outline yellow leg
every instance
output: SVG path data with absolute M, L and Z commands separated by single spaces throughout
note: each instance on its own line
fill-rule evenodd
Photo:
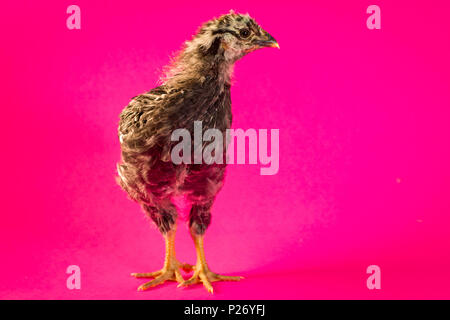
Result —
M 193 267 L 194 271 L 193 276 L 189 279 L 179 284 L 178 286 L 187 286 L 201 282 L 202 282 L 204 286 L 208 292 L 213 293 L 213 288 L 211 283 L 217 281 L 238 281 L 244 277 L 236 276 L 225 276 L 217 274 L 211 271 L 208 266 L 205 258 L 203 242 L 203 235 L 198 235 L 191 231 L 191 235 L 194 241 L 195 246 L 197 255 L 197 264 Z
M 130 275 L 139 278 L 154 278 L 154 279 L 138 287 L 138 291 L 143 291 L 163 283 L 168 280 L 171 281 L 176 281 L 180 283 L 185 282 L 179 270 L 181 267 L 185 272 L 189 272 L 193 270 L 193 266 L 192 265 L 180 263 L 175 256 L 175 235 L 176 231 L 175 229 L 168 232 L 164 235 L 166 252 L 165 258 L 164 265 L 162 269 L 155 272 L 145 273 L 133 273 Z

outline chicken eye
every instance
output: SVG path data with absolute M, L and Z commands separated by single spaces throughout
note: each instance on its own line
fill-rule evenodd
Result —
M 241 29 L 240 31 L 240 35 L 242 38 L 246 38 L 250 35 L 250 31 L 247 29 Z

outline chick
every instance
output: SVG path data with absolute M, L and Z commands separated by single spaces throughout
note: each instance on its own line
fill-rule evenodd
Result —
M 171 159 L 171 151 L 176 143 L 170 138 L 175 129 L 185 128 L 192 134 L 194 130 L 194 121 L 201 121 L 203 132 L 209 129 L 219 129 L 225 136 L 225 131 L 230 128 L 232 120 L 230 92 L 231 78 L 235 62 L 251 51 L 265 47 L 279 47 L 274 38 L 260 27 L 249 15 L 236 14 L 232 11 L 202 25 L 192 39 L 186 42 L 162 79 L 162 85 L 134 98 L 121 113 L 118 132 L 121 146 L 121 161 L 117 166 L 118 175 L 117 180 L 120 185 L 128 194 L 130 198 L 138 203 L 149 218 L 154 222 L 165 239 L 166 253 L 164 264 L 161 270 L 149 273 L 132 273 L 135 278 L 155 278 L 140 286 L 137 290 L 145 290 L 170 280 L 177 281 L 180 287 L 202 282 L 207 291 L 213 293 L 212 281 L 238 281 L 241 277 L 219 275 L 211 271 L 206 262 L 203 244 L 204 235 L 211 221 L 211 208 L 217 194 L 223 186 L 226 163 L 187 163 L 175 164 Z M 175 255 L 175 236 L 178 213 L 174 201 L 181 196 L 190 204 L 189 229 L 196 248 L 197 262 L 195 266 L 179 262 Z M 187 280 L 182 277 L 180 269 L 189 272 L 193 271 L 193 275 Z

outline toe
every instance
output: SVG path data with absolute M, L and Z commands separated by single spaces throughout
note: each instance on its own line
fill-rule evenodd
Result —
M 184 281 L 184 279 L 181 274 L 179 270 L 176 270 L 174 271 L 175 275 L 175 280 L 179 283 L 183 283 Z
M 199 276 L 204 286 L 209 293 L 213 293 L 213 288 L 210 281 L 205 273 L 204 274 L 203 272 L 199 274 Z
M 213 281 L 239 281 L 244 278 L 243 277 L 237 276 L 231 276 L 217 275 L 216 273 L 215 278 Z
M 131 273 L 131 276 L 138 278 L 153 278 L 158 276 L 161 275 L 162 272 L 160 271 L 155 271 L 157 272 L 143 273 Z
M 177 286 L 180 287 L 186 287 L 190 285 L 195 284 L 199 282 L 198 276 L 197 275 L 193 275 L 191 278 L 185 281 L 184 281 Z
M 158 285 L 163 283 L 167 280 L 167 276 L 164 274 L 160 276 L 151 281 L 148 282 L 138 287 L 138 291 L 144 291 L 150 288 Z

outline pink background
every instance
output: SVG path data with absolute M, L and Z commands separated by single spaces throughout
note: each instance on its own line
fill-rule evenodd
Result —
M 3 4 L 0 13 L 1 117 L 2 123 L 0 257 L 0 299 L 174 299 L 429 298 L 450 298 L 449 265 L 450 227 L 450 120 L 450 32 L 447 1 L 300 1 L 230 1 L 221 4 L 214 1 L 124 1 L 75 1 L 81 8 L 82 30 L 66 29 L 66 8 L 73 2 L 17 1 Z M 161 235 L 148 223 L 137 205 L 131 202 L 114 182 L 115 166 L 119 158 L 119 145 L 116 133 L 118 115 L 130 98 L 154 87 L 164 64 L 201 23 L 230 9 L 250 14 L 279 41 L 282 50 L 266 49 L 251 54 L 236 64 L 233 96 L 234 128 L 280 128 L 280 172 L 275 176 L 259 176 L 259 165 L 233 165 L 228 168 L 227 181 L 213 208 L 213 221 L 206 237 L 206 254 L 211 268 L 216 272 L 247 277 L 240 283 L 215 283 L 215 296 L 210 296 L 200 285 L 183 290 L 170 283 L 144 293 L 135 291 L 143 281 L 130 278 L 129 272 L 154 271 L 162 266 L 164 245 Z M 177 239 L 177 254 L 182 261 L 195 262 L 194 247 L 182 222 Z M 66 267 L 72 264 L 81 266 L 81 290 L 66 289 Z M 381 290 L 366 289 L 366 268 L 373 263 L 381 267 Z M 377 3 L 381 9 L 381 30 L 366 29 L 366 7 Z

